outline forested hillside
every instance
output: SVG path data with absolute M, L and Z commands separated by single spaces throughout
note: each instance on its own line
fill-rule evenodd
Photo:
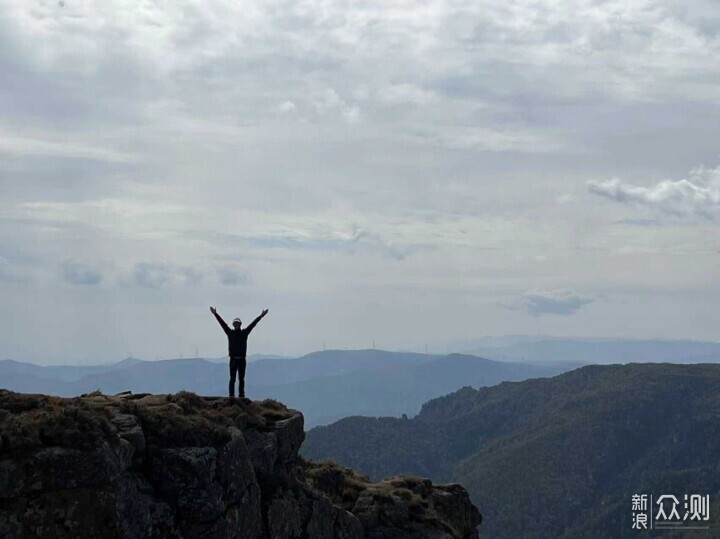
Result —
M 303 451 L 312 459 L 333 459 L 376 478 L 402 473 L 426 475 L 436 480 L 456 480 L 465 486 L 484 513 L 483 531 L 488 537 L 619 536 L 631 534 L 631 497 L 633 493 L 662 494 L 709 494 L 716 505 L 720 491 L 720 365 L 631 364 L 585 367 L 552 378 L 503 383 L 493 387 L 477 389 L 466 388 L 426 403 L 415 419 L 371 418 L 351 417 L 310 431 Z M 718 509 L 714 504 L 711 518 L 717 523 Z

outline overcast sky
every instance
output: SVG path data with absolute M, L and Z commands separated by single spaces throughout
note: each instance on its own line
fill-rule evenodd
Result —
M 130 354 L 147 358 L 226 354 L 225 338 L 207 309 L 214 304 L 227 320 L 239 315 L 247 324 L 266 306 L 271 312 L 251 337 L 250 353 L 296 354 L 326 347 L 423 348 L 425 344 L 496 334 L 527 334 L 719 340 L 720 299 L 720 4 L 714 0 L 652 1 L 601 0 L 359 1 L 0 0 L 0 358 L 56 363 L 118 360 Z

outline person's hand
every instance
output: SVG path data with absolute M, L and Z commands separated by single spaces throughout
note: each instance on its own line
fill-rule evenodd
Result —
M 215 308 L 211 306 L 210 308 L 210 312 L 213 314 L 217 314 L 217 312 Z
M 262 311 L 261 315 L 264 316 L 270 311 L 267 308 Z

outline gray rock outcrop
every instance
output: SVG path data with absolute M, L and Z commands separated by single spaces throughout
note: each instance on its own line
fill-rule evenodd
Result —
M 119 395 L 115 397 L 93 394 L 73 399 L 0 392 L 0 537 L 106 538 L 238 538 L 249 539 L 332 538 L 345 539 L 410 537 L 463 539 L 473 535 L 480 518 L 463 488 L 455 486 L 434 486 L 428 481 L 411 481 L 401 486 L 423 503 L 430 500 L 436 520 L 431 526 L 412 518 L 413 506 L 399 499 L 379 506 L 371 488 L 358 496 L 353 508 L 345 507 L 306 479 L 307 465 L 297 454 L 304 438 L 302 414 L 273 401 L 256 402 L 203 397 L 188 393 L 172 395 Z

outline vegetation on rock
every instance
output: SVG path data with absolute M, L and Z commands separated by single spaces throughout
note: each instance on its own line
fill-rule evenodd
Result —
M 304 438 L 303 415 L 273 400 L 257 401 L 200 396 L 189 392 L 166 395 L 124 393 L 110 397 L 97 392 L 70 399 L 40 395 L 26 395 L 0 390 L 0 537 L 60 537 L 138 538 L 193 537 L 259 539 L 263 538 L 340 537 L 347 539 L 424 537 L 430 539 L 463 539 L 477 536 L 478 512 L 461 486 L 434 486 L 428 481 L 414 480 L 376 485 L 366 481 L 352 504 L 307 483 L 306 475 L 322 484 L 320 472 L 301 459 L 298 452 Z M 442 513 L 443 501 L 459 509 Z
M 474 502 L 484 510 L 481 533 L 493 537 L 617 537 L 632 534 L 630 503 L 632 494 L 706 494 L 720 503 L 720 365 L 630 364 L 586 367 L 551 378 L 501 384 L 488 388 L 466 388 L 426 403 L 417 417 L 410 419 L 352 417 L 309 431 L 302 452 L 314 460 L 332 459 L 376 479 L 396 474 L 424 475 L 435 481 L 457 481 L 468 489 Z M 715 527 L 719 525 L 719 507 L 710 513 Z

